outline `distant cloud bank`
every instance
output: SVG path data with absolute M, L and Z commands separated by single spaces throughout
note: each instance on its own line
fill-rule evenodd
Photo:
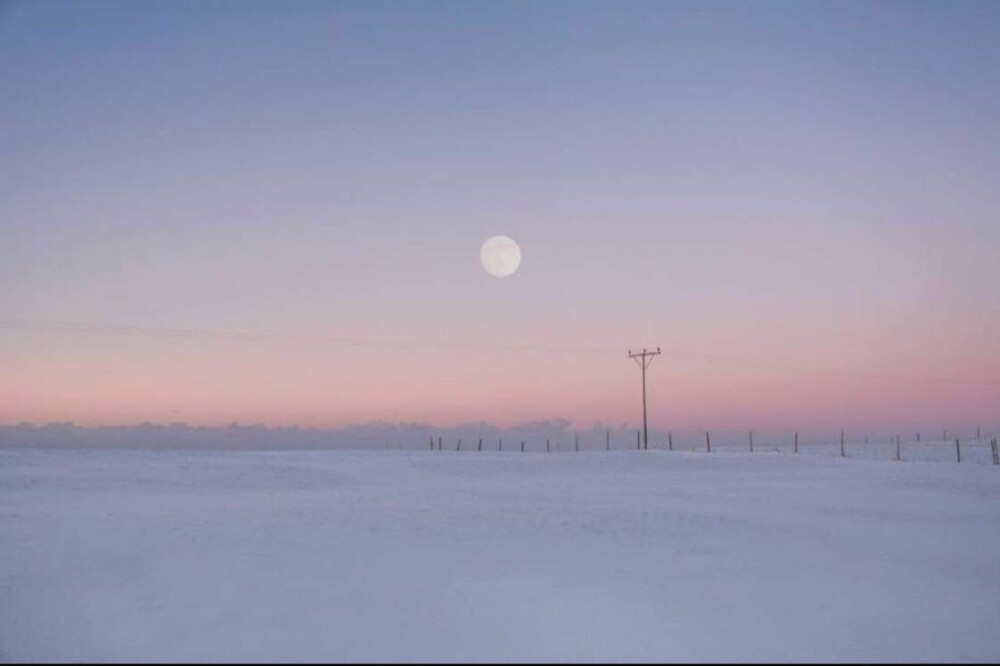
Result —
M 461 424 L 448 429 L 427 424 L 374 422 L 330 429 L 231 424 L 223 427 L 192 426 L 184 423 L 160 424 L 147 423 L 125 426 L 86 427 L 68 423 L 37 425 L 25 423 L 0 426 L 0 448 L 79 448 L 194 449 L 257 449 L 261 450 L 356 448 L 429 450 L 432 438 L 436 447 L 440 437 L 442 448 L 454 450 L 460 443 L 463 449 L 478 448 L 480 438 L 486 451 L 498 449 L 502 440 L 505 449 L 519 449 L 522 440 L 527 450 L 544 450 L 547 438 L 552 449 L 574 448 L 576 437 L 588 449 L 604 448 L 609 433 L 617 448 L 625 448 L 627 442 L 635 443 L 635 430 L 625 426 L 595 426 L 587 430 L 572 430 L 569 420 L 556 419 L 526 423 L 504 429 L 485 422 Z
M 430 450 L 432 439 L 436 450 L 439 440 L 442 450 L 477 450 L 481 438 L 483 451 L 496 450 L 501 447 L 506 451 L 520 451 L 522 440 L 526 451 L 546 451 L 546 440 L 551 451 L 574 451 L 578 442 L 580 451 L 613 450 L 635 450 L 639 431 L 631 424 L 598 424 L 586 429 L 574 429 L 570 420 L 554 419 L 526 423 L 504 428 L 485 422 L 467 423 L 445 428 L 428 424 L 375 422 L 328 429 L 233 424 L 221 427 L 195 426 L 183 423 L 88 427 L 67 423 L 0 425 L 0 449 L 26 448 L 49 449 L 89 448 L 167 450 L 172 449 L 217 450 L 385 449 Z M 705 450 L 707 443 L 705 430 L 649 430 L 649 449 Z M 795 436 L 793 432 L 755 431 L 753 437 L 757 451 L 790 449 Z M 745 450 L 749 448 L 749 432 L 711 430 L 711 449 Z M 799 432 L 801 445 L 839 445 L 839 432 Z M 880 434 L 846 433 L 846 442 L 860 445 L 886 443 L 894 434 Z M 974 432 L 956 433 L 950 437 L 974 438 Z M 987 438 L 997 436 L 990 431 L 984 434 Z

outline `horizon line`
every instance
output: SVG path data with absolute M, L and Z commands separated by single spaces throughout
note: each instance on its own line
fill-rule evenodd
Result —
M 424 422 L 392 421 L 379 420 L 352 423 L 338 426 L 284 425 L 271 425 L 261 422 L 232 422 L 214 425 L 189 423 L 182 421 L 160 422 L 147 421 L 118 424 L 79 424 L 73 421 L 52 421 L 41 423 L 25 421 L 0 423 L 0 429 L 32 428 L 39 429 L 59 427 L 82 431 L 123 430 L 146 428 L 168 429 L 173 428 L 197 431 L 220 431 L 236 429 L 279 432 L 284 431 L 301 431 L 315 433 L 344 433 L 352 429 L 381 428 L 395 429 L 410 428 L 428 431 L 457 431 L 477 428 L 500 433 L 527 429 L 563 431 L 568 433 L 642 431 L 642 424 L 596 422 L 588 426 L 576 426 L 566 418 L 519 422 L 505 427 L 488 421 L 467 421 L 448 426 Z M 814 426 L 795 428 L 769 427 L 765 428 L 649 427 L 650 432 L 686 434 L 693 433 L 745 434 L 805 433 L 828 432 L 864 436 L 881 435 L 892 432 L 898 434 L 905 433 L 934 436 L 940 430 L 945 435 L 949 429 L 954 434 L 968 431 L 990 437 L 1000 433 L 1000 423 L 960 428 L 954 428 L 955 424 L 945 424 L 937 428 L 831 428 Z

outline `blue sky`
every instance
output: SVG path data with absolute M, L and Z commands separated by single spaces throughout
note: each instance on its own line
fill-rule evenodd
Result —
M 1000 287 L 995 185 L 1000 179 L 1000 5 L 994 2 L 527 2 L 37 2 L 9 2 L 0 14 L 0 309 L 5 317 L 171 327 L 619 346 L 666 345 L 780 365 L 979 378 L 1000 369 Z M 276 385 L 313 406 L 267 417 L 285 423 L 307 413 L 324 424 L 382 416 L 343 396 L 344 407 L 326 415 L 317 404 L 331 384 L 306 382 L 296 371 L 305 361 L 263 349 L 254 360 L 229 359 L 215 348 L 164 351 L 156 341 L 130 343 L 2 331 L 0 354 L 21 373 L 7 385 L 8 420 L 100 413 L 109 421 L 156 418 L 158 394 L 141 397 L 141 378 L 168 371 L 149 360 L 167 353 L 177 387 L 198 383 L 198 369 L 215 362 L 234 384 L 213 386 L 221 419 L 251 420 L 267 394 L 243 401 L 240 391 L 253 377 L 283 375 Z M 601 396 L 633 388 L 630 368 L 578 395 L 562 396 L 556 384 L 519 402 L 512 387 L 547 374 L 566 384 L 611 371 L 589 360 L 555 369 L 538 360 L 478 366 L 510 392 L 449 408 L 468 381 L 466 360 L 443 356 L 418 363 L 393 358 L 383 369 L 407 388 L 443 366 L 446 390 L 431 409 L 400 394 L 390 413 L 454 422 L 478 419 L 624 417 L 635 409 Z M 820 386 L 695 368 L 658 377 L 660 396 L 695 395 L 676 409 L 692 422 L 714 415 L 737 422 L 761 410 L 741 396 L 757 391 L 807 395 L 813 404 L 848 403 L 838 418 L 871 422 L 930 415 L 936 421 L 989 415 L 995 390 L 942 394 L 921 389 L 871 412 L 853 403 L 858 386 Z M 518 239 L 525 259 L 516 277 L 497 283 L 476 269 L 479 243 L 498 232 Z M 83 378 L 113 367 L 105 405 L 67 396 L 62 408 L 38 396 L 70 366 Z M 330 376 L 356 363 L 331 351 Z M 343 372 L 357 387 L 361 370 Z

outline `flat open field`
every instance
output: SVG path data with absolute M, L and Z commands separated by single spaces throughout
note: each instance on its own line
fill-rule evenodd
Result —
M 991 466 L 891 462 L 772 454 L 435 452 L 373 451 L 260 451 L 12 450 L 0 450 L 0 659 L 12 660 L 398 660 L 604 660 L 917 660 L 984 661 L 1000 659 L 1000 469 Z

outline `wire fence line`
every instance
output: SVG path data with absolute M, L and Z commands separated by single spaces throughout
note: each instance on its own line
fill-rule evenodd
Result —
M 749 430 L 743 441 L 737 441 L 731 435 L 714 438 L 711 431 L 704 431 L 699 438 L 688 433 L 679 437 L 668 431 L 666 439 L 657 436 L 644 445 L 640 430 L 636 430 L 634 438 L 623 438 L 621 432 L 608 430 L 601 442 L 591 433 L 575 436 L 510 438 L 499 437 L 459 438 L 430 437 L 421 445 L 385 442 L 385 449 L 395 449 L 468 452 L 499 451 L 530 453 L 546 453 L 612 451 L 649 451 L 718 454 L 771 454 L 814 455 L 855 459 L 907 462 L 952 462 L 961 464 L 1000 465 L 1000 437 L 992 434 L 984 436 L 982 432 L 948 439 L 946 432 L 943 438 L 912 436 L 847 437 L 845 433 L 833 437 L 801 436 L 796 432 L 790 437 L 759 437 Z
M 899 461 L 951 462 L 1000 465 L 998 446 L 1000 428 L 979 428 L 958 432 L 944 429 L 933 434 L 863 436 L 847 433 L 712 430 L 708 431 L 650 429 L 648 446 L 643 442 L 642 431 L 629 425 L 600 424 L 585 430 L 575 430 L 567 420 L 554 420 L 499 429 L 487 423 L 472 423 L 446 428 L 417 424 L 375 423 L 328 429 L 231 424 L 223 427 L 191 426 L 181 423 L 164 425 L 148 423 L 128 426 L 85 427 L 67 423 L 0 425 L 0 450 L 18 448 L 96 450 L 105 449 L 168 450 L 286 450 L 391 449 L 422 451 L 557 453 L 575 452 L 632 451 L 684 452 L 694 454 L 814 455 L 860 459 Z

